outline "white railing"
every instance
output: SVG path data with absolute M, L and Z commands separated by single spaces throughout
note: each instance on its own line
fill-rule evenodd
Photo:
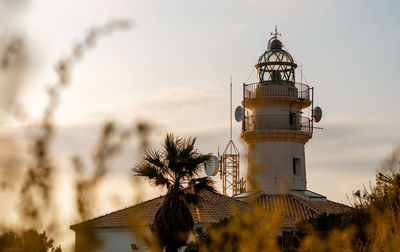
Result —
M 310 100 L 310 89 L 308 85 L 300 83 L 284 82 L 272 82 L 268 81 L 266 82 L 261 82 L 248 84 L 244 84 L 244 99 L 251 99 L 261 97 L 293 97 L 306 100 Z
M 271 129 L 272 130 L 289 130 L 300 131 L 312 134 L 312 123 L 310 118 L 300 116 L 296 115 L 284 114 L 265 114 L 263 115 L 258 115 L 246 117 L 244 118 L 243 131 L 248 131 L 267 130 Z

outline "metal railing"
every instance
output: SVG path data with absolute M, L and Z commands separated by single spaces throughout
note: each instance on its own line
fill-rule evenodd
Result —
M 269 81 L 265 82 L 261 82 L 248 84 L 244 84 L 244 99 L 251 99 L 261 97 L 294 97 L 306 100 L 310 100 L 310 88 L 307 84 L 288 82 L 272 82 Z
M 265 114 L 263 115 L 258 115 L 246 117 L 244 118 L 243 127 L 243 131 L 248 131 L 267 130 L 271 129 L 272 130 L 288 130 L 299 131 L 312 134 L 312 122 L 310 118 L 304 117 L 294 114 Z

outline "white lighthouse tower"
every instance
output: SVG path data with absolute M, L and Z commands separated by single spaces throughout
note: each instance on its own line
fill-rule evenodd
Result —
M 279 35 L 275 27 L 275 32 L 269 40 L 267 50 L 259 57 L 258 62 L 255 66 L 258 73 L 258 82 L 251 84 L 243 84 L 243 99 L 242 104 L 246 112 L 243 122 L 241 137 L 246 143 L 248 147 L 248 157 L 247 180 L 250 191 L 262 191 L 269 194 L 283 194 L 295 190 L 307 190 L 304 144 L 312 138 L 313 128 L 312 118 L 303 117 L 303 109 L 313 106 L 313 90 L 308 85 L 296 82 L 295 71 L 297 66 L 292 57 L 284 48 L 278 37 Z

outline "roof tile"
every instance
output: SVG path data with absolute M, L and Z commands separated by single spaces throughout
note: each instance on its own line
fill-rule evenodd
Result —
M 263 208 L 269 211 L 281 211 L 282 216 L 285 216 L 290 218 L 297 222 L 314 217 L 318 217 L 320 215 L 324 213 L 329 214 L 334 214 L 343 213 L 351 210 L 352 208 L 343 204 L 342 204 L 327 200 L 325 201 L 311 201 L 305 200 L 299 197 L 289 194 L 260 194 L 256 202 Z

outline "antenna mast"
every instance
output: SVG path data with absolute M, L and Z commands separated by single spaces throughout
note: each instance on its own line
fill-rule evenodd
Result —
M 219 155 L 219 160 L 220 176 L 222 181 L 223 187 L 223 194 L 228 196 L 228 190 L 231 197 L 240 193 L 244 190 L 244 184 L 242 180 L 239 180 L 239 169 L 240 159 L 239 152 L 232 139 L 232 75 L 230 81 L 230 139 L 222 155 Z
M 232 141 L 232 75 L 230 78 L 230 141 Z

